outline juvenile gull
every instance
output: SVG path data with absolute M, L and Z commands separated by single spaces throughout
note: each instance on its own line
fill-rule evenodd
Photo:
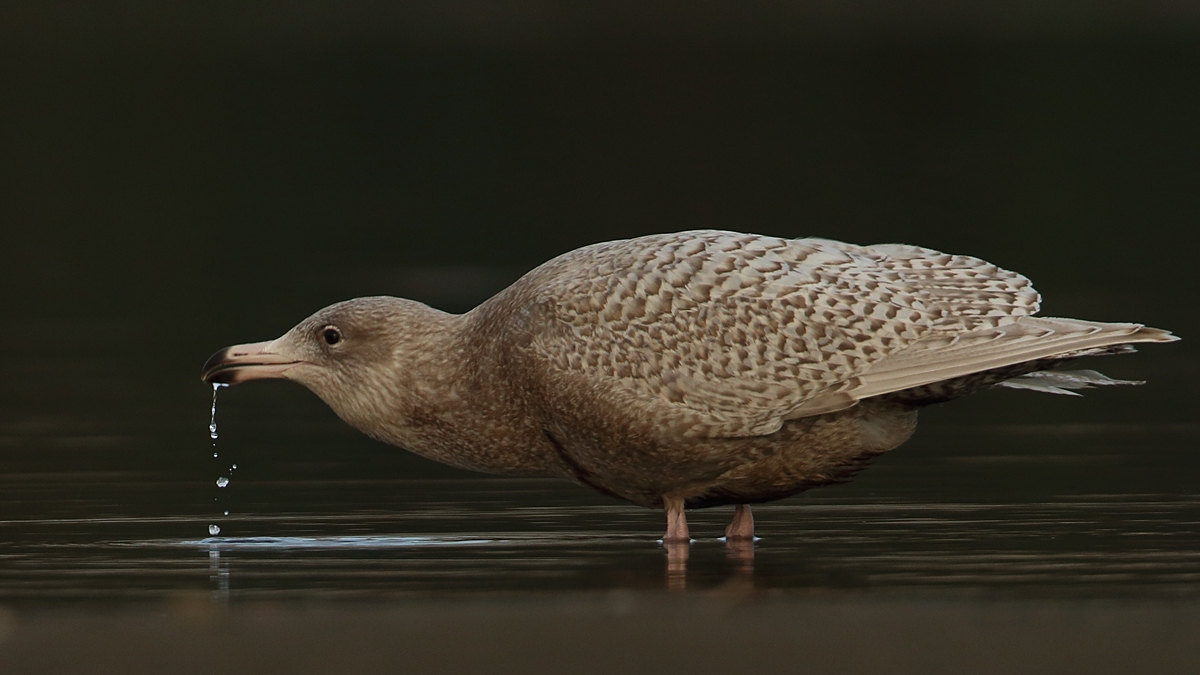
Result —
M 727 538 L 753 537 L 752 505 L 851 478 L 875 456 L 901 445 L 914 431 L 918 408 L 997 385 L 1063 394 L 1096 385 L 1127 384 L 1092 371 L 1054 371 L 1049 368 L 1079 356 L 1133 351 L 1130 343 L 1174 341 L 1171 333 L 1137 324 L 1036 317 L 1040 297 L 1027 278 L 976 258 L 898 244 L 860 246 L 814 238 L 792 240 L 706 229 L 588 245 L 550 260 L 465 315 L 448 314 L 411 300 L 379 296 L 350 300 L 322 309 L 274 341 L 229 347 L 214 354 L 202 368 L 204 381 L 231 384 L 259 378 L 288 378 L 309 387 L 345 421 L 372 437 L 455 467 L 492 473 L 559 477 L 667 514 L 666 543 L 689 540 L 684 508 L 736 504 Z

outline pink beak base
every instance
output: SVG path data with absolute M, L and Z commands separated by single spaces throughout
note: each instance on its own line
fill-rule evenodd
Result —
M 204 382 L 231 385 L 251 380 L 281 378 L 285 372 L 299 363 L 293 359 L 268 351 L 273 342 L 260 342 L 231 346 L 216 352 L 204 364 L 201 377 Z

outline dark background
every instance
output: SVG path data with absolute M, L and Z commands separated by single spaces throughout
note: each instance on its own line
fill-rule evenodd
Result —
M 226 344 L 272 338 L 325 304 L 361 294 L 405 295 L 463 312 L 533 266 L 561 252 L 595 241 L 688 228 L 721 228 L 789 236 L 817 235 L 859 243 L 899 241 L 979 256 L 1032 277 L 1051 315 L 1141 322 L 1197 336 L 1195 258 L 1200 201 L 1200 10 L 1188 3 L 708 3 L 428 3 L 40 2 L 0 7 L 0 279 L 4 343 L 0 356 L 0 460 L 11 486 L 86 476 L 100 484 L 171 478 L 196 488 L 162 500 L 131 496 L 104 500 L 110 510 L 156 513 L 205 508 L 211 480 L 206 459 L 209 392 L 197 377 L 205 357 Z M 1099 392 L 1084 402 L 1004 391 L 929 412 L 921 435 L 887 462 L 921 462 L 940 437 L 954 454 L 1001 442 L 969 425 L 1102 423 L 1191 430 L 1196 363 L 1190 341 L 1101 364 L 1110 375 L 1151 380 L 1142 389 Z M 268 382 L 222 395 L 223 440 L 242 454 L 242 480 L 465 476 L 361 438 L 299 387 Z M 1195 483 L 1198 466 L 1190 447 L 1148 452 L 1142 463 L 1081 480 L 1075 468 L 1041 476 L 1004 474 L 1013 485 L 1075 485 L 1079 490 Z M 863 476 L 871 490 L 933 489 L 914 471 Z M 47 506 L 33 498 L 7 502 L 8 513 L 35 514 Z
M 744 671 L 1054 673 L 1199 672 L 1200 426 L 1195 420 L 1199 333 L 1195 264 L 1200 218 L 1200 3 L 1181 1 L 543 2 L 45 1 L 0 3 L 0 670 L 7 672 L 423 672 L 737 672 Z M 358 295 L 396 294 L 463 312 L 553 255 L 596 241 L 688 228 L 721 228 L 787 236 L 817 235 L 863 244 L 900 241 L 981 257 L 1033 278 L 1049 315 L 1148 323 L 1186 339 L 1086 365 L 1146 386 L 1091 392 L 1083 399 L 998 390 L 924 411 L 916 437 L 854 480 L 755 509 L 762 537 L 751 558 L 716 541 L 729 510 L 689 513 L 696 539 L 686 566 L 655 544 L 662 517 L 565 484 L 478 478 L 371 441 L 345 426 L 307 390 L 273 381 L 221 391 L 217 461 L 207 433 L 211 390 L 199 381 L 200 364 L 220 346 L 275 337 L 323 305 Z M 417 547 L 372 547 L 373 535 L 396 542 L 416 533 Z M 253 536 L 274 537 L 275 548 L 231 548 Z M 281 540 L 294 534 L 327 548 L 300 550 Z M 443 547 L 457 536 L 488 540 L 487 546 Z M 239 464 L 228 489 L 213 483 Z

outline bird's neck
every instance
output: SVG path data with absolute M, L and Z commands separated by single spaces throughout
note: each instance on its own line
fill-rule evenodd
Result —
M 371 371 L 372 381 L 363 388 L 384 394 L 365 398 L 355 410 L 338 411 L 347 422 L 378 439 L 438 462 L 461 468 L 491 473 L 554 474 L 552 459 L 545 456 L 544 439 L 505 379 L 496 377 L 499 354 L 470 329 L 470 315 L 450 315 L 431 309 L 418 330 L 406 329 L 406 340 L 395 348 L 392 367 Z

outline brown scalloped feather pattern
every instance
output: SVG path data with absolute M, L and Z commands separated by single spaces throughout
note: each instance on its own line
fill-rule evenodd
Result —
M 900 244 L 861 246 L 814 238 L 793 240 L 721 231 L 691 231 L 597 244 L 565 254 L 534 271 L 517 286 L 537 287 L 537 304 L 551 316 L 533 342 L 544 364 L 566 377 L 582 377 L 593 391 L 611 388 L 620 403 L 686 437 L 754 436 L 773 433 L 787 420 L 839 410 L 865 398 L 1031 359 L 1109 344 L 1152 339 L 1137 325 L 1028 318 L 1038 310 L 1039 296 L 1026 277 L 979 259 Z

